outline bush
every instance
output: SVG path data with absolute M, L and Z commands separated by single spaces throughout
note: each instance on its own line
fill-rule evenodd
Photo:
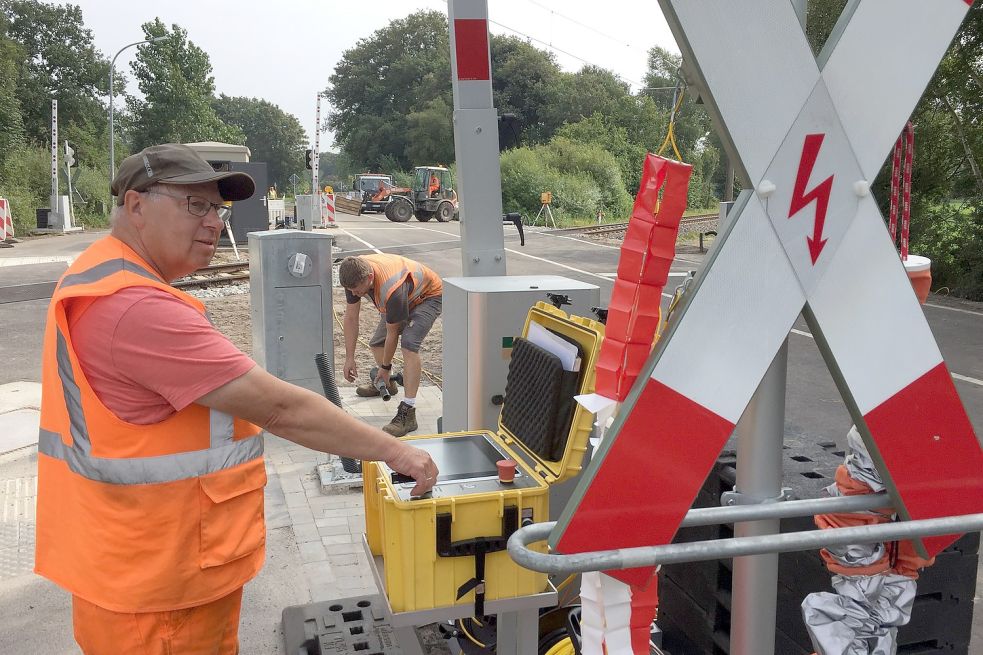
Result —
M 25 234 L 36 228 L 36 209 L 50 206 L 50 152 L 47 148 L 33 147 L 23 147 L 11 152 L 4 162 L 0 175 L 0 196 L 7 198 L 10 204 L 14 220 L 15 234 Z M 86 201 L 80 200 L 79 195 L 72 193 L 76 220 L 90 226 L 106 226 L 108 221 L 109 184 L 107 170 L 82 166 L 73 170 L 73 186 Z M 67 194 L 64 176 L 60 175 L 62 193 Z
M 579 143 L 560 137 L 543 146 L 516 148 L 503 153 L 500 158 L 502 181 L 503 210 L 507 212 L 520 212 L 531 218 L 537 215 L 541 207 L 540 195 L 549 190 L 553 196 L 552 211 L 557 220 L 594 219 L 599 209 L 614 220 L 625 220 L 630 212 L 631 198 L 625 189 L 619 165 L 612 155 L 596 145 Z
M 933 289 L 946 288 L 955 295 L 975 300 L 983 300 L 983 231 L 977 209 L 964 203 L 944 203 L 936 205 L 916 201 L 912 208 L 910 246 L 910 253 L 929 257 L 932 261 Z

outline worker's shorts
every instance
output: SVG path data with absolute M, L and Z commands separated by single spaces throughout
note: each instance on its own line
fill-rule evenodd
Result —
M 145 655 L 235 655 L 239 652 L 238 633 L 242 593 L 240 589 L 211 603 L 180 610 L 140 613 L 117 613 L 97 606 L 77 596 L 73 596 L 73 618 L 75 639 L 85 655 L 118 655 L 122 654 Z
M 401 328 L 400 344 L 401 348 L 415 353 L 419 352 L 423 340 L 431 329 L 437 317 L 442 313 L 442 297 L 431 297 L 410 310 L 408 319 Z M 370 347 L 380 347 L 384 346 L 387 334 L 387 325 L 384 313 L 370 341 Z

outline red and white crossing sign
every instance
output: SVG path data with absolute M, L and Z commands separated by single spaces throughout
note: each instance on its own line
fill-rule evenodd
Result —
M 553 532 L 549 543 L 557 552 L 572 553 L 669 543 L 799 313 L 803 314 L 904 520 L 983 512 L 983 451 L 965 412 L 869 188 L 969 8 L 967 0 L 867 0 L 850 4 L 823 52 L 815 59 L 789 0 L 659 0 L 686 60 L 691 64 L 704 101 L 755 190 L 734 206 L 735 216 L 672 326 L 648 362 Z M 939 553 L 955 537 L 928 537 L 917 543 L 922 555 Z M 627 583 L 644 584 L 654 571 L 648 568 L 610 572 Z

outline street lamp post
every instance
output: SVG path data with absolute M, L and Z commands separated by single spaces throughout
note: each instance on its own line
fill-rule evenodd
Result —
M 125 50 L 134 46 L 146 43 L 156 43 L 164 40 L 168 37 L 161 36 L 128 44 L 120 49 L 114 56 L 111 63 L 109 74 L 109 85 L 108 89 L 109 97 L 109 143 L 110 175 L 110 185 L 115 175 L 114 140 L 114 120 L 113 101 L 114 95 L 113 91 L 115 62 L 119 55 Z

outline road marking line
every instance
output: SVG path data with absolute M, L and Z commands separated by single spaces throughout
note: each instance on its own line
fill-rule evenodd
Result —
M 505 251 L 509 253 L 548 263 L 553 265 L 582 274 L 598 278 L 608 282 L 613 281 L 604 275 L 587 271 L 570 266 L 551 260 L 506 248 Z M 672 294 L 663 293 L 661 295 L 667 298 L 672 298 Z
M 983 316 L 983 312 L 976 311 L 952 307 L 930 303 L 925 303 L 925 306 L 961 313 L 969 314 L 979 316 Z
M 379 254 L 383 254 L 381 250 L 377 248 L 373 245 L 365 240 L 353 234 L 346 229 L 338 227 L 339 231 L 360 242 L 370 249 Z
M 950 375 L 955 379 L 967 382 L 979 386 L 983 386 L 983 380 L 955 373 L 950 371 Z M 811 333 L 792 328 L 790 332 L 797 335 L 804 336 L 811 339 L 815 338 Z
M 983 380 L 966 376 L 961 375 L 956 373 L 951 373 L 951 376 L 956 379 L 974 384 L 978 386 L 983 386 Z

